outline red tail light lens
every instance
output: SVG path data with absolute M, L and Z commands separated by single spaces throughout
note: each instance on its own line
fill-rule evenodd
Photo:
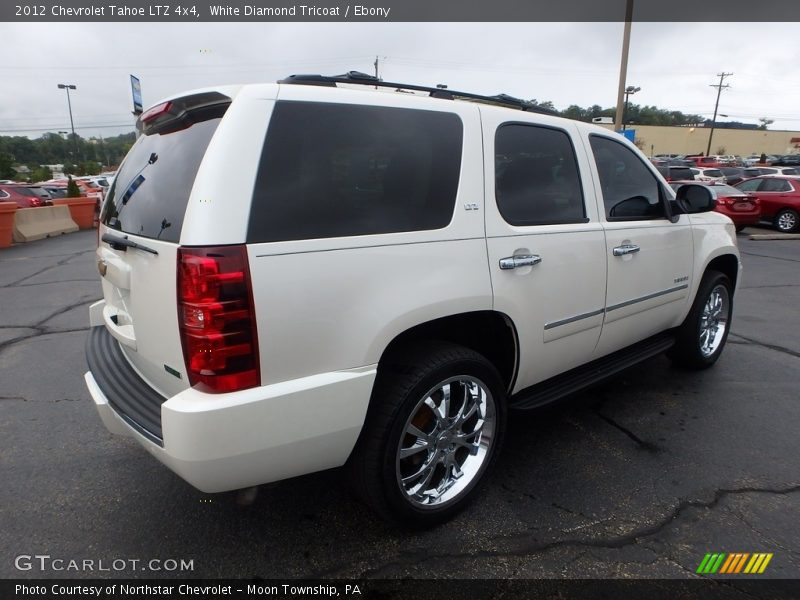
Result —
M 184 357 L 191 385 L 211 394 L 242 390 L 260 385 L 257 333 L 246 250 L 243 245 L 200 248 L 180 248 L 178 252 L 178 314 Z

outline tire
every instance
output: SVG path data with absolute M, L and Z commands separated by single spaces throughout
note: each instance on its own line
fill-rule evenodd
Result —
M 800 219 L 797 212 L 791 209 L 781 209 L 776 215 L 774 219 L 774 225 L 779 232 L 784 233 L 793 233 L 797 231 L 800 224 Z
M 716 271 L 707 271 L 703 277 L 691 309 L 683 324 L 677 330 L 676 343 L 666 354 L 677 365 L 692 369 L 704 369 L 713 365 L 719 358 L 724 348 L 730 328 L 733 305 L 733 289 L 730 279 L 725 275 Z
M 354 488 L 362 499 L 382 517 L 388 521 L 417 528 L 427 528 L 448 520 L 465 507 L 477 495 L 480 485 L 496 461 L 505 432 L 506 408 L 504 387 L 500 376 L 492 364 L 481 355 L 469 349 L 445 342 L 429 342 L 406 347 L 381 362 L 365 424 L 348 465 Z M 452 395 L 445 409 L 445 389 Z
M 742 232 L 745 228 L 745 226 L 743 225 L 736 225 L 735 228 L 736 233 L 738 233 Z

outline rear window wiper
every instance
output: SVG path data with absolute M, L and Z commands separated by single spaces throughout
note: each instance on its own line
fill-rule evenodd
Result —
M 127 236 L 123 237 L 118 237 L 108 233 L 102 235 L 102 241 L 108 243 L 113 249 L 121 251 L 127 251 L 127 248 L 131 248 L 141 250 L 150 253 L 154 255 L 158 255 L 158 251 L 128 239 Z

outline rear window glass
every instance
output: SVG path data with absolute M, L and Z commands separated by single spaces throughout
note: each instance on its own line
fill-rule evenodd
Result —
M 686 179 L 690 180 L 694 179 L 694 173 L 692 169 L 679 167 L 671 167 L 669 171 L 671 179 Z
M 108 226 L 127 233 L 178 243 L 189 197 L 200 163 L 221 118 L 212 118 L 171 133 L 142 135 L 133 146 L 122 165 L 106 198 L 101 219 Z
M 463 130 L 460 118 L 453 113 L 370 106 L 286 101 L 277 103 L 270 121 L 255 187 L 248 231 L 248 242 L 252 243 L 438 229 L 447 226 L 452 219 L 460 172 Z

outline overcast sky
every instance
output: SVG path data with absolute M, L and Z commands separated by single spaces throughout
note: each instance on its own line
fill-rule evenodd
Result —
M 75 84 L 78 89 L 71 94 L 76 132 L 83 136 L 112 135 L 132 130 L 130 74 L 140 76 L 145 107 L 170 94 L 195 88 L 230 83 L 271 82 L 292 73 L 338 74 L 350 70 L 372 71 L 376 54 L 380 57 L 380 76 L 386 80 L 432 85 L 443 83 L 454 89 L 491 94 L 503 92 L 526 99 L 551 100 L 559 110 L 571 104 L 613 106 L 616 102 L 623 23 L 527 23 L 505 24 L 406 23 L 300 23 L 196 23 L 0 23 L 3 57 L 0 63 L 0 135 L 40 136 L 43 132 L 69 130 L 67 99 L 57 83 Z M 800 70 L 797 23 L 633 23 L 627 83 L 642 88 L 630 102 L 712 117 L 719 72 L 733 72 L 726 81 L 731 87 L 722 93 L 719 112 L 732 119 L 755 124 L 761 116 L 775 120 L 770 129 L 800 129 Z

